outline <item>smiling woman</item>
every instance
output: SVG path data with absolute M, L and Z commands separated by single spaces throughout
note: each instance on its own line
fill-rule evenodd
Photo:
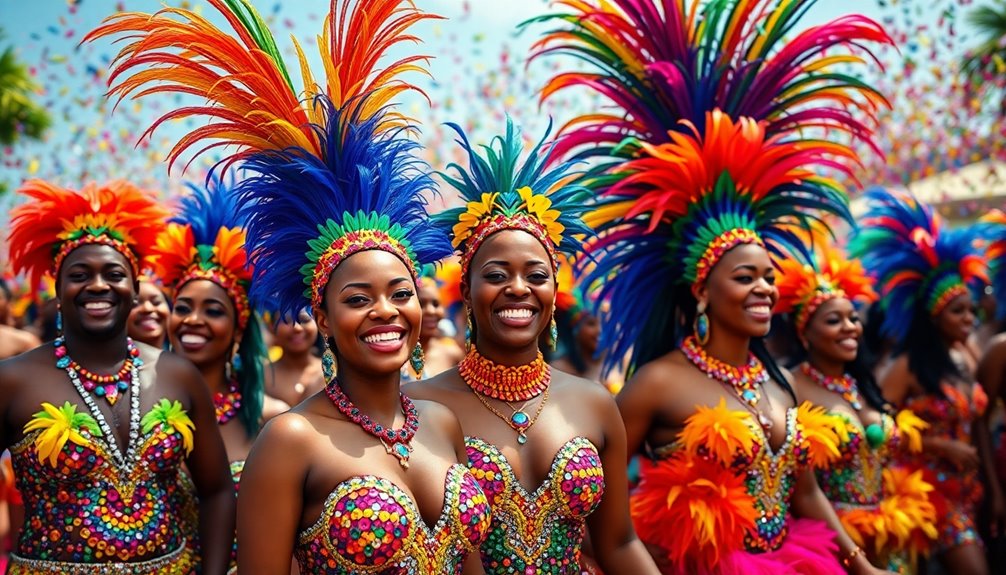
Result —
M 203 573 L 223 574 L 234 520 L 233 489 L 227 477 L 225 453 L 200 376 L 191 365 L 159 349 L 133 342 L 127 335 L 127 321 L 137 293 L 137 266 L 163 226 L 164 211 L 145 193 L 122 181 L 77 192 L 32 180 L 20 190 L 32 200 L 12 211 L 12 263 L 33 278 L 32 286 L 47 271 L 55 275 L 61 332 L 55 341 L 0 364 L 0 411 L 6 418 L 0 426 L 0 448 L 10 447 L 17 485 L 24 499 L 26 521 L 8 571 L 14 574 L 48 572 L 79 574 L 96 572 L 171 574 L 191 571 L 199 560 L 187 538 L 196 531 L 202 536 L 201 559 Z M 206 511 L 195 525 L 188 525 L 178 496 L 179 476 L 183 463 L 191 471 L 193 484 Z

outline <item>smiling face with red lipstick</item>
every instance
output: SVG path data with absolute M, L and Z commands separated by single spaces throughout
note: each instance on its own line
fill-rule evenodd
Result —
M 408 358 L 419 337 L 422 313 L 413 278 L 404 263 L 393 254 L 379 250 L 370 250 L 357 253 L 344 260 L 332 273 L 325 289 L 324 310 L 318 310 L 318 326 L 323 336 L 328 337 L 337 358 L 340 371 L 349 369 L 359 373 L 375 375 L 397 374 Z
M 474 318 L 472 339 L 475 345 L 483 355 L 509 364 L 514 352 L 527 351 L 532 357 L 522 359 L 519 363 L 529 363 L 538 350 L 537 344 L 539 335 L 546 329 L 552 316 L 556 291 L 556 282 L 549 255 L 542 244 L 529 233 L 517 230 L 505 230 L 490 236 L 479 248 L 471 262 L 469 276 L 462 286 L 462 295 Z

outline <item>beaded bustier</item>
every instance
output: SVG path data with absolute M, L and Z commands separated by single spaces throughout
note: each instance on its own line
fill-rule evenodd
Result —
M 744 547 L 750 552 L 764 552 L 776 550 L 782 546 L 787 534 L 787 521 L 790 517 L 791 500 L 797 476 L 808 463 L 808 447 L 805 442 L 802 428 L 798 420 L 798 408 L 788 408 L 786 416 L 786 437 L 778 451 L 773 451 L 762 428 L 750 414 L 744 414 L 744 420 L 754 439 L 751 456 L 740 453 L 736 454 L 730 467 L 734 473 L 743 474 L 747 492 L 753 498 L 756 514 L 755 529 L 746 531 Z M 662 459 L 669 458 L 683 447 L 680 441 L 652 451 L 650 455 Z
M 16 553 L 25 559 L 86 563 L 147 561 L 178 551 L 185 543 L 181 513 L 178 475 L 181 463 L 192 444 L 192 423 L 176 401 L 173 407 L 155 406 L 138 427 L 136 436 L 120 460 L 117 449 L 106 443 L 115 439 L 106 437 L 93 418 L 85 412 L 77 412 L 69 402 L 61 409 L 45 403 L 30 425 L 41 421 L 45 426 L 28 432 L 11 450 L 17 485 L 23 497 L 27 520 L 21 533 Z
M 585 519 L 600 503 L 604 488 L 604 478 L 599 454 L 591 442 L 581 436 L 567 442 L 554 457 L 550 470 L 543 483 L 532 493 L 528 493 L 516 478 L 507 460 L 495 446 L 478 438 L 468 437 L 466 442 L 471 472 L 485 491 L 492 509 L 492 521 L 488 536 L 481 548 L 482 563 L 488 575 L 534 574 L 563 575 L 579 574 L 580 549 L 585 531 Z
M 871 446 L 868 441 L 866 431 L 859 420 L 846 413 L 831 410 L 829 414 L 845 422 L 846 435 L 839 435 L 839 459 L 832 465 L 815 470 L 818 482 L 826 497 L 839 509 L 847 507 L 877 506 L 883 494 L 883 471 L 890 461 L 892 450 L 896 447 L 898 440 L 894 419 L 888 414 L 881 414 L 880 428 L 883 432 L 884 441 L 876 446 Z
M 490 509 L 485 495 L 464 465 L 455 463 L 449 470 L 445 479 L 445 496 L 441 514 L 433 529 L 427 526 L 410 496 L 389 480 L 369 475 L 353 477 L 337 485 L 326 500 L 322 514 L 314 524 L 299 535 L 295 553 L 301 572 L 319 575 L 377 574 L 388 575 L 437 575 L 460 574 L 465 557 L 482 543 L 488 530 Z

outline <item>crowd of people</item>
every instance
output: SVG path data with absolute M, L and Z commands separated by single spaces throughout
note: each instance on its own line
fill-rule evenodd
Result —
M 846 190 L 857 161 L 853 141 L 869 142 L 884 96 L 859 79 L 873 48 L 892 41 L 878 23 L 855 14 L 796 31 L 812 0 L 728 2 L 562 0 L 535 23 L 549 26 L 533 57 L 576 56 L 583 66 L 557 70 L 541 97 L 571 88 L 593 91 L 611 104 L 552 132 L 525 134 L 509 120 L 489 142 L 471 141 L 462 126 L 451 124 L 463 160 L 436 173 L 419 159 L 414 122 L 393 105 L 403 92 L 417 90 L 402 74 L 424 70 L 425 57 L 410 52 L 413 24 L 435 17 L 407 0 L 333 0 L 318 43 L 325 72 L 317 76 L 298 45 L 299 62 L 285 62 L 262 18 L 246 0 L 206 0 L 228 26 L 183 8 L 112 15 L 84 40 L 126 39 L 110 68 L 110 98 L 198 95 L 203 104 L 172 109 L 156 122 L 198 117 L 201 126 L 181 136 L 168 159 L 229 145 L 215 169 L 167 205 L 125 180 L 68 187 L 27 179 L 11 215 L 8 276 L 0 293 L 0 448 L 9 450 L 0 469 L 0 541 L 8 574 L 527 574 L 990 574 L 987 555 L 1006 527 L 1000 399 L 1006 395 L 1006 337 L 977 338 L 979 322 L 993 335 L 1006 315 L 1006 214 L 994 211 L 969 227 L 951 229 L 931 206 L 900 190 Z M 428 199 L 435 193 L 458 198 L 453 208 L 430 214 Z M 863 196 L 864 210 L 852 218 L 849 192 Z

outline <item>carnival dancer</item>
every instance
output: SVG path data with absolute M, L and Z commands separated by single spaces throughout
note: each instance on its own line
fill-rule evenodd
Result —
M 150 271 L 145 269 L 140 275 L 140 282 L 137 303 L 131 311 L 128 324 L 129 335 L 135 340 L 143 342 L 156 348 L 165 349 L 168 340 L 167 327 L 168 317 L 171 312 L 168 295 L 164 292 L 162 281 Z
M 458 126 L 451 124 L 468 158 L 468 168 L 453 164 L 443 176 L 467 204 L 437 215 L 461 255 L 461 292 L 466 308 L 469 339 L 467 354 L 457 368 L 406 389 L 416 396 L 443 403 L 458 415 L 466 437 L 470 468 L 485 490 L 493 509 L 492 528 L 481 550 L 483 568 L 490 575 L 536 573 L 562 575 L 580 574 L 580 546 L 589 526 L 594 555 L 606 573 L 656 573 L 653 564 L 633 532 L 627 512 L 624 431 L 611 395 L 599 385 L 556 370 L 545 363 L 538 342 L 544 331 L 555 342 L 554 312 L 558 255 L 576 252 L 580 237 L 589 232 L 581 220 L 583 188 L 568 183 L 571 165 L 565 162 L 546 168 L 555 158 L 541 140 L 521 159 L 522 144 L 519 132 L 508 119 L 506 134 L 493 139 L 480 155 Z
M 224 163 L 241 161 L 246 176 L 237 190 L 248 216 L 246 232 L 256 271 L 252 292 L 288 319 L 310 305 L 338 372 L 328 372 L 326 389 L 272 420 L 262 431 L 246 463 L 239 500 L 238 559 L 242 574 L 285 572 L 294 554 L 302 573 L 480 573 L 476 549 L 485 537 L 489 522 L 487 498 L 465 466 L 466 456 L 459 423 L 445 407 L 412 399 L 400 392 L 400 368 L 409 359 L 421 372 L 422 350 L 416 346 L 422 319 L 415 288 L 420 267 L 451 254 L 448 238 L 430 223 L 423 197 L 435 187 L 407 137 L 410 120 L 388 108 L 395 96 L 413 88 L 398 75 L 420 69 L 421 56 L 406 56 L 381 70 L 378 60 L 398 43 L 412 39 L 407 29 L 432 16 L 401 0 L 333 1 L 319 45 L 326 72 L 319 86 L 303 58 L 300 65 L 306 82 L 300 95 L 291 84 L 269 31 L 250 4 L 209 0 L 234 29 L 229 35 L 193 12 L 166 8 L 156 15 L 118 15 L 107 26 L 143 36 L 127 50 L 119 72 L 156 60 L 167 66 L 130 75 L 116 88 L 124 94 L 157 76 L 159 91 L 195 92 L 207 98 L 210 105 L 181 114 L 210 116 L 211 123 L 182 138 L 175 152 L 206 138 L 221 138 L 239 147 Z M 189 47 L 184 59 L 164 49 L 178 45 Z M 174 64 L 190 73 L 178 74 Z
M 868 141 L 875 108 L 884 98 L 853 76 L 824 71 L 831 63 L 862 63 L 848 48 L 890 41 L 879 25 L 861 16 L 848 16 L 783 39 L 813 1 L 726 3 L 570 0 L 567 12 L 538 19 L 556 26 L 540 43 L 539 52 L 577 55 L 592 67 L 584 72 L 561 72 L 544 88 L 543 98 L 569 86 L 586 86 L 612 101 L 616 108 L 574 119 L 559 140 L 559 148 L 577 157 L 597 159 L 587 183 L 599 196 L 595 213 L 587 218 L 599 234 L 587 247 L 593 269 L 582 281 L 597 286 L 595 302 L 610 302 L 610 310 L 602 313 L 602 344 L 610 367 L 629 354 L 632 378 L 618 396 L 631 454 L 645 445 L 650 456 L 631 504 L 635 527 L 667 573 L 797 573 L 876 572 L 860 549 L 846 534 L 810 469 L 826 465 L 837 455 L 835 419 L 808 404 L 799 405 L 790 380 L 767 353 L 761 339 L 768 331 L 777 294 L 772 254 L 802 254 L 802 246 L 790 229 L 829 213 L 848 217 L 846 193 L 833 179 L 815 175 L 815 167 L 826 166 L 848 174 L 856 156 L 850 148 L 814 137 L 820 128 Z
M 263 421 L 289 409 L 289 405 L 273 398 L 264 398 L 263 374 L 266 351 L 260 323 L 248 294 L 253 273 L 246 254 L 244 222 L 239 215 L 233 188 L 221 178 L 213 177 L 203 187 L 188 183 L 189 195 L 182 197 L 164 233 L 159 235 L 150 257 L 157 274 L 172 289 L 173 297 L 168 332 L 172 350 L 196 365 L 212 395 L 218 424 L 227 452 L 232 477 L 238 490 L 244 464 Z M 232 555 L 232 568 L 236 566 L 236 547 Z
M 13 210 L 10 237 L 12 266 L 29 274 L 31 285 L 39 285 L 45 271 L 55 276 L 61 331 L 55 341 L 0 364 L 0 413 L 5 414 L 0 448 L 11 448 L 17 486 L 23 498 L 26 519 L 7 573 L 122 574 L 188 574 L 196 561 L 186 542 L 177 477 L 183 462 L 188 468 L 203 506 L 197 530 L 202 540 L 202 573 L 225 573 L 234 524 L 234 494 L 227 472 L 225 449 L 215 426 L 212 403 L 197 370 L 184 360 L 128 338 L 126 323 L 138 291 L 139 264 L 161 229 L 166 212 L 142 191 L 124 181 L 88 186 L 78 192 L 33 179 L 19 190 L 31 200 Z
M 800 345 L 794 371 L 797 395 L 839 417 L 846 428 L 839 433 L 839 461 L 816 471 L 818 483 L 838 514 L 847 532 L 873 562 L 902 573 L 914 573 L 920 553 L 927 553 L 935 534 L 936 509 L 928 498 L 934 487 L 922 479 L 922 471 L 909 472 L 893 464 L 899 449 L 917 453 L 923 448 L 920 431 L 928 426 L 907 409 L 897 412 L 885 401 L 859 346 L 863 330 L 859 308 L 878 299 L 860 261 L 847 259 L 839 249 L 828 246 L 828 236 L 813 237 L 811 264 L 789 259 L 779 262 L 779 299 L 775 312 L 789 314 Z
M 1006 499 L 1003 494 L 1006 489 L 1006 435 L 1001 425 L 994 431 L 992 415 L 998 410 L 986 409 L 976 422 L 975 433 L 976 443 L 982 456 L 981 462 L 985 475 L 985 484 L 987 488 L 986 505 L 990 522 L 988 534 L 994 539 L 1006 533 Z M 996 316 L 987 318 L 990 323 L 1006 323 L 1006 214 L 999 210 L 994 210 L 981 218 L 980 231 L 987 243 L 986 253 L 992 290 L 995 300 Z M 1006 334 L 999 333 L 990 339 L 976 369 L 976 379 L 993 403 L 1006 397 Z
M 939 559 L 951 573 L 989 573 L 974 519 L 983 489 L 977 473 L 981 459 L 973 444 L 972 425 L 983 412 L 988 398 L 974 379 L 975 362 L 959 347 L 966 341 L 974 326 L 972 289 L 976 294 L 987 281 L 986 265 L 976 244 L 976 229 L 949 230 L 933 209 L 910 194 L 877 189 L 866 192 L 868 208 L 850 244 L 850 256 L 859 257 L 880 285 L 880 303 L 885 314 L 882 330 L 896 341 L 893 358 L 879 379 L 885 399 L 896 406 L 908 408 L 930 425 L 922 435 L 922 452 L 903 454 L 902 463 L 912 470 L 922 470 L 924 479 L 936 487 L 931 498 L 936 506 L 938 537 L 935 550 Z
M 274 342 L 282 351 L 281 357 L 266 368 L 265 377 L 266 385 L 265 390 L 266 394 L 293 407 L 324 388 L 325 383 L 320 355 L 319 333 L 316 322 L 307 307 L 290 318 L 281 318 L 270 322 Z

